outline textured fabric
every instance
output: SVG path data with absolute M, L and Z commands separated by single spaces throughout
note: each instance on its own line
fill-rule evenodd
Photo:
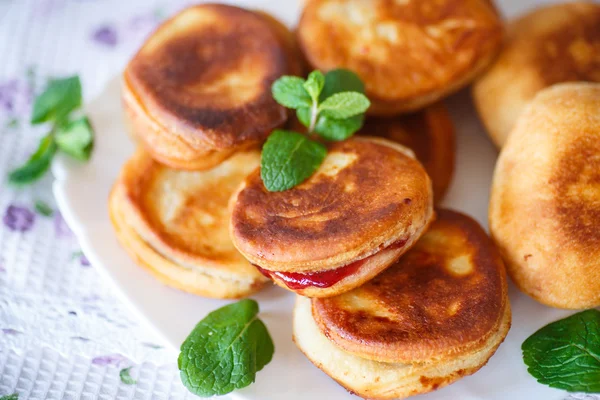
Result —
M 28 123 L 33 98 L 49 78 L 78 73 L 82 79 L 85 99 L 91 100 L 114 75 L 118 74 L 146 35 L 166 16 L 193 2 L 180 0 L 159 2 L 145 0 L 0 0 L 0 396 L 17 392 L 21 399 L 159 399 L 192 397 L 181 384 L 175 363 L 176 355 L 166 350 L 115 297 L 113 289 L 103 281 L 81 253 L 76 240 L 59 214 L 52 199 L 49 176 L 32 186 L 17 190 L 8 186 L 5 178 L 9 170 L 23 162 L 36 146 L 47 127 L 31 128 Z M 48 218 L 34 211 L 36 201 L 44 201 L 56 211 Z M 127 385 L 120 380 L 119 372 L 127 367 L 137 384 Z

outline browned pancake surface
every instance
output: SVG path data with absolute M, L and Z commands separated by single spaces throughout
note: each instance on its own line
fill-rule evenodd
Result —
M 454 169 L 455 149 L 455 133 L 452 121 L 445 106 L 441 103 L 437 103 L 418 112 L 396 117 L 373 117 L 367 118 L 365 125 L 357 134 L 363 134 L 382 137 L 392 140 L 410 148 L 414 151 L 417 158 L 424 166 L 432 181 L 436 203 L 442 199 L 451 181 Z
M 341 348 L 362 357 L 381 361 L 411 363 L 451 358 L 476 349 L 496 331 L 503 315 L 506 302 L 506 282 L 504 268 L 495 248 L 481 227 L 469 217 L 452 211 L 439 210 L 437 219 L 426 234 L 394 265 L 361 287 L 338 296 L 313 300 L 313 314 L 322 332 Z
M 156 119 L 167 129 L 177 131 L 193 146 L 199 141 L 205 142 L 214 148 L 221 149 L 263 139 L 271 129 L 282 124 L 286 118 L 286 110 L 273 100 L 270 89 L 272 82 L 280 76 L 289 72 L 289 53 L 268 20 L 252 12 L 227 5 L 208 4 L 191 7 L 164 23 L 148 40 L 127 67 L 125 78 L 138 100 L 152 117 Z
M 405 239 L 419 231 L 429 222 L 432 216 L 432 196 L 430 180 L 420 163 L 407 154 L 404 147 L 382 139 L 354 138 L 347 141 L 332 144 L 327 158 L 317 173 L 297 187 L 281 192 L 268 192 L 264 186 L 258 170 L 249 176 L 232 204 L 232 237 L 235 245 L 250 261 L 264 268 L 277 271 L 317 271 L 343 265 L 354 259 L 364 257 L 397 240 Z
M 509 273 L 519 288 L 540 302 L 553 307 L 575 309 L 592 308 L 600 304 L 600 84 L 579 82 L 554 85 L 539 92 L 520 117 L 497 162 L 492 188 L 489 211 L 490 231 L 504 258 Z
M 486 0 L 408 0 L 404 1 L 388 0 L 316 0 L 308 3 L 301 17 L 298 33 L 300 44 L 312 66 L 325 70 L 343 67 L 355 72 L 365 81 L 367 93 L 374 103 L 372 112 L 388 114 L 394 109 L 385 110 L 385 102 L 407 102 L 408 109 L 434 101 L 415 101 L 414 105 L 409 104 L 416 97 L 436 97 L 439 93 L 459 84 L 474 72 L 480 61 L 490 59 L 498 49 L 502 39 L 502 25 L 493 7 Z

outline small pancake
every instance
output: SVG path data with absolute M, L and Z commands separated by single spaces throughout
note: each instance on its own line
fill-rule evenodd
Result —
M 403 398 L 437 389 L 475 372 L 485 364 L 505 337 L 510 326 L 511 317 L 504 266 L 494 245 L 479 225 L 468 216 L 447 210 L 439 210 L 437 219 L 425 235 L 395 264 L 363 286 L 335 297 L 312 299 L 298 298 L 294 314 L 294 341 L 303 353 L 317 366 L 350 391 L 368 399 Z
M 258 170 L 249 176 L 232 199 L 231 233 L 234 244 L 246 258 L 263 269 L 273 272 L 314 274 L 349 266 L 387 248 L 396 251 L 398 257 L 418 239 L 433 218 L 431 182 L 422 166 L 407 148 L 384 139 L 355 137 L 349 140 L 331 144 L 328 155 L 319 170 L 304 183 L 284 192 L 267 192 Z M 378 273 L 389 265 L 389 258 L 385 265 L 374 263 Z M 357 286 L 365 280 L 351 282 Z M 364 278 L 373 276 L 370 272 Z
M 510 327 L 511 316 L 510 307 L 508 303 L 503 311 L 503 317 L 497 330 L 482 343 L 480 349 L 471 353 L 461 355 L 442 363 L 422 363 L 410 364 L 377 362 L 356 356 L 346 352 L 335 346 L 319 329 L 311 313 L 311 299 L 298 296 L 293 317 L 293 341 L 311 362 L 351 393 L 370 400 L 400 399 L 433 391 L 455 382 L 463 377 L 473 374 L 483 367 L 495 352 L 506 336 Z
M 281 75 L 297 73 L 301 71 L 298 61 L 294 59 L 293 49 L 286 46 L 292 43 L 284 34 L 283 26 L 271 17 L 232 6 L 211 4 L 189 7 L 166 22 L 157 29 L 128 64 L 124 74 L 123 98 L 132 129 L 153 157 L 174 168 L 193 169 L 210 168 L 238 150 L 260 145 L 273 129 L 282 126 L 287 118 L 287 111 L 272 98 L 271 85 Z
M 466 85 L 489 64 L 500 49 L 503 35 L 502 24 L 494 7 L 487 0 L 371 0 L 315 0 L 307 3 L 299 23 L 298 34 L 300 46 L 312 67 L 325 71 L 337 68 L 346 68 L 358 74 L 365 83 L 367 94 L 372 102 L 368 112 L 373 115 L 393 115 L 417 110 L 434 102 Z
M 483 230 L 474 220 L 462 214 L 446 210 L 438 210 L 436 220 L 427 232 L 398 262 L 362 286 L 338 296 L 313 300 L 313 315 L 322 332 L 341 349 L 364 358 L 393 363 L 440 362 L 475 350 L 495 332 L 500 324 L 507 299 L 506 275 L 503 264 L 495 247 Z
M 493 66 L 477 80 L 473 88 L 475 104 L 491 138 L 498 147 L 502 147 L 527 103 L 542 89 L 557 83 L 573 81 L 587 81 L 600 82 L 600 4 L 592 2 L 574 2 L 570 3 L 548 5 L 532 11 L 509 23 L 507 42 Z
M 578 309 L 600 307 L 600 83 L 563 83 L 540 91 L 523 112 L 503 149 L 497 162 L 492 185 L 489 213 L 490 231 L 504 259 L 510 276 L 520 289 L 543 304 L 559 308 Z
M 211 170 L 191 172 L 173 170 L 154 161 L 144 151 L 139 151 L 126 163 L 110 195 L 109 206 L 111 218 L 121 244 L 138 264 L 146 268 L 165 284 L 193 293 L 208 297 L 221 298 L 236 298 L 246 296 L 260 289 L 267 280 L 237 251 L 231 242 L 228 231 L 229 211 L 227 205 L 231 195 L 242 180 L 259 165 L 260 156 L 258 152 L 244 152 L 238 153 Z

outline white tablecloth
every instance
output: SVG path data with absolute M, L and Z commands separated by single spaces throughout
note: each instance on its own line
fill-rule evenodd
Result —
M 118 74 L 143 39 L 161 20 L 192 1 L 112 0 L 0 0 L 0 396 L 17 392 L 21 399 L 155 399 L 191 397 L 181 385 L 175 363 L 176 355 L 162 348 L 155 338 L 140 326 L 136 318 L 116 299 L 113 291 L 79 252 L 78 244 L 58 213 L 48 217 L 35 213 L 34 202 L 41 200 L 56 208 L 52 198 L 49 176 L 32 186 L 17 190 L 6 185 L 7 172 L 25 160 L 35 147 L 45 128 L 31 128 L 28 123 L 33 96 L 44 86 L 47 79 L 78 73 L 82 79 L 85 99 L 92 99 L 114 75 Z M 118 373 L 128 366 L 137 384 L 129 385 L 122 383 Z

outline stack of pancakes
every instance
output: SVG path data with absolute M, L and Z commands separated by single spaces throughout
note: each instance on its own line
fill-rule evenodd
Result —
M 299 348 L 320 368 L 351 391 L 368 398 L 394 398 L 431 391 L 472 373 L 486 363 L 504 338 L 511 322 L 504 268 L 496 250 L 478 224 L 462 214 L 434 208 L 450 185 L 454 163 L 454 127 L 441 99 L 469 83 L 490 63 L 500 48 L 504 28 L 490 0 L 370 0 L 312 0 L 306 3 L 295 36 L 270 15 L 226 5 L 206 4 L 188 8 L 159 27 L 129 63 L 124 74 L 123 96 L 127 126 L 140 147 L 123 168 L 109 199 L 111 217 L 119 240 L 134 260 L 167 285 L 210 298 L 237 298 L 251 295 L 271 281 L 299 295 L 294 318 L 294 338 Z M 350 140 L 328 143 L 328 155 L 315 174 L 298 186 L 282 192 L 267 192 L 260 175 L 260 147 L 274 129 L 298 122 L 272 98 L 271 84 L 282 75 L 305 75 L 307 66 L 325 72 L 343 67 L 359 75 L 372 102 L 364 127 Z

